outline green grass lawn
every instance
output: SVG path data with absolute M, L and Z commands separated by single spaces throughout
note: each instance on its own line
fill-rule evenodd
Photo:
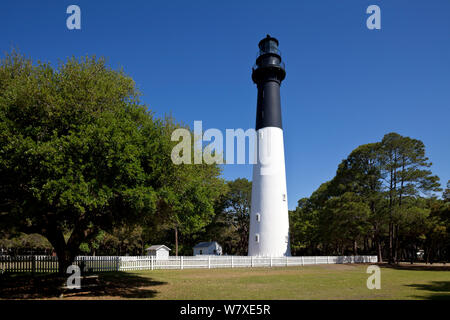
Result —
M 367 265 L 353 264 L 352 265 L 322 265 L 298 267 L 267 268 L 205 269 L 165 270 L 100 273 L 97 287 L 85 289 L 78 292 L 65 290 L 63 299 L 125 299 L 129 298 L 162 299 L 450 299 L 450 272 L 448 267 L 438 267 L 404 266 L 397 268 L 381 267 L 381 289 L 369 290 L 365 284 L 370 275 L 366 273 Z M 49 291 L 44 293 L 45 281 L 41 281 L 37 290 L 35 283 L 33 293 L 23 285 L 21 291 L 14 292 L 14 288 L 1 294 L 0 298 L 61 298 L 60 292 Z M 11 282 L 18 286 L 23 275 Z

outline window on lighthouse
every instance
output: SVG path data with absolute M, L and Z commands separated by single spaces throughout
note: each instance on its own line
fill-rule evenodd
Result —
M 257 213 L 256 216 L 256 221 L 259 222 L 260 222 L 261 218 L 259 213 Z
M 255 241 L 258 242 L 259 242 L 259 234 L 255 234 Z

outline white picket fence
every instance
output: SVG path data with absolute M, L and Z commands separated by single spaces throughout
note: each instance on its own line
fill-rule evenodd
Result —
M 261 267 L 278 267 L 299 266 L 321 264 L 366 263 L 378 263 L 377 256 L 311 256 L 289 257 L 261 257 L 239 256 L 180 256 L 176 257 L 172 256 L 167 259 L 159 259 L 149 256 L 77 256 L 74 263 L 85 268 L 83 270 L 94 272 L 117 271 L 140 270 L 173 269 L 208 268 L 238 268 Z M 49 256 L 17 256 L 13 257 L 5 256 L 0 256 L 0 271 L 11 272 L 57 272 L 58 268 L 58 264 L 57 257 Z
M 50 273 L 58 271 L 58 260 L 56 256 L 39 256 L 0 256 L 0 273 L 5 272 L 19 272 L 42 273 Z M 74 263 L 80 266 L 84 264 L 85 270 L 96 272 L 111 271 L 116 271 L 120 269 L 120 256 L 77 256 Z
M 189 256 L 169 257 L 169 259 L 156 259 L 153 257 L 132 256 L 128 257 L 120 257 L 120 270 L 144 270 L 167 269 L 212 268 L 272 267 L 302 266 L 306 265 L 323 264 L 360 263 L 378 263 L 377 256 L 312 256 L 290 257 L 261 257 L 239 256 Z

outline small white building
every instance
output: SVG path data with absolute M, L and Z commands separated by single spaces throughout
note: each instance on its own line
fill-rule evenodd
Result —
M 193 247 L 193 254 L 194 256 L 201 255 L 222 255 L 222 248 L 218 243 L 214 241 L 215 242 L 201 242 L 197 244 L 197 245 Z
M 147 253 L 147 256 L 152 256 L 156 258 L 157 259 L 168 259 L 169 255 L 169 252 L 171 249 L 164 245 L 152 245 L 146 249 Z

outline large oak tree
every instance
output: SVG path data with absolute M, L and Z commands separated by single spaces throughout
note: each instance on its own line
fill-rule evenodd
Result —
M 46 63 L 33 64 L 31 60 L 14 52 L 1 59 L 0 70 L 0 220 L 2 227 L 30 233 L 38 233 L 44 235 L 54 247 L 59 260 L 59 271 L 63 273 L 80 251 L 80 244 L 92 242 L 100 230 L 108 231 L 126 224 L 138 223 L 145 225 L 153 220 L 157 210 L 164 212 L 164 204 L 179 216 L 178 222 L 187 228 L 197 226 L 199 214 L 207 215 L 212 213 L 213 198 L 209 187 L 214 184 L 220 172 L 214 169 L 184 168 L 172 164 L 170 154 L 173 144 L 168 131 L 171 127 L 167 121 L 155 119 L 139 99 L 139 93 L 133 80 L 121 71 L 113 70 L 107 66 L 103 58 L 88 57 L 80 59 L 72 58 L 54 68 Z M 173 218 L 167 214 L 164 219 L 168 221 Z

